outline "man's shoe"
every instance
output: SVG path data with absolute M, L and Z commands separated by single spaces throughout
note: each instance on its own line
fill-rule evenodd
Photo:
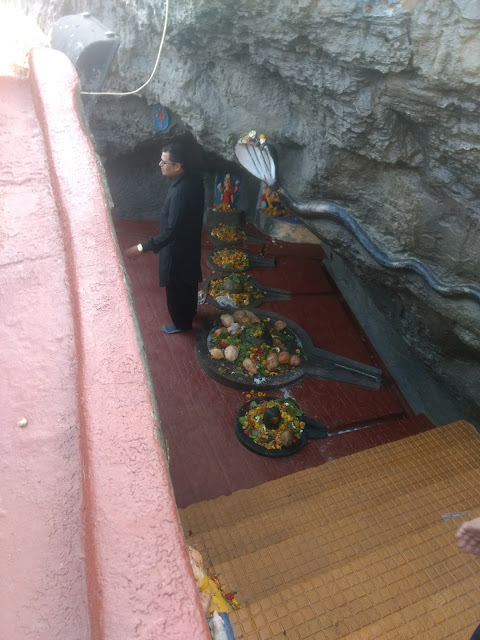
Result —
M 160 330 L 164 333 L 167 334 L 173 334 L 183 332 L 188 330 L 186 329 L 179 329 L 173 324 L 169 324 L 167 325 L 163 325 Z

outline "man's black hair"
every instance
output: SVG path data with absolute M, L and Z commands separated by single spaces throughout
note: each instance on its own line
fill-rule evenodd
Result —
M 165 153 L 169 153 L 169 157 L 170 161 L 176 162 L 181 164 L 184 169 L 188 168 L 187 167 L 187 158 L 185 149 L 183 145 L 179 142 L 172 142 L 164 147 L 161 151 Z

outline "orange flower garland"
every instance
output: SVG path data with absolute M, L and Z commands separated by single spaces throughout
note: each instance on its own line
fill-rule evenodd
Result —
M 211 281 L 209 287 L 209 295 L 215 299 L 220 296 L 228 295 L 234 301 L 237 306 L 249 306 L 254 301 L 263 297 L 262 293 L 258 288 L 251 284 L 249 282 L 250 277 L 245 275 L 235 277 L 241 278 L 243 286 L 243 291 L 239 293 L 228 292 L 224 289 L 225 281 L 229 279 L 229 276 Z
M 247 235 L 245 231 L 239 227 L 235 225 L 228 225 L 224 223 L 220 223 L 211 229 L 211 236 L 223 242 L 236 242 L 243 241 L 247 239 Z
M 238 419 L 245 433 L 257 444 L 267 449 L 275 449 L 277 450 L 282 448 L 281 439 L 282 434 L 286 429 L 290 429 L 295 433 L 294 444 L 301 437 L 306 424 L 298 418 L 302 416 L 302 411 L 291 397 L 283 400 L 272 400 L 268 401 L 252 402 L 244 416 Z M 281 419 L 278 428 L 274 430 L 268 430 L 265 426 L 263 418 L 266 408 L 278 408 L 281 415 Z
M 221 249 L 212 253 L 212 260 L 215 265 L 224 270 L 241 271 L 248 269 L 249 263 L 248 255 L 244 252 L 232 249 Z

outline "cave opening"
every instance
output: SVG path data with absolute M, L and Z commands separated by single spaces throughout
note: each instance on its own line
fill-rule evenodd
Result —
M 158 219 L 159 211 L 168 188 L 168 181 L 163 179 L 158 164 L 163 148 L 174 140 L 182 143 L 187 150 L 191 170 L 203 174 L 206 188 L 206 207 L 213 203 L 214 177 L 217 172 L 241 173 L 246 192 L 256 188 L 243 170 L 236 165 L 207 150 L 189 133 L 179 134 L 151 139 L 136 146 L 132 151 L 116 155 L 105 152 L 103 159 L 103 163 L 109 188 L 113 203 L 113 217 L 123 219 Z M 246 195 L 243 203 L 247 202 Z

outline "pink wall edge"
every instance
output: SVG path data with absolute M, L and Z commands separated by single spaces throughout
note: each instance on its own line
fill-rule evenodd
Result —
M 92 638 L 96 640 L 207 640 L 210 636 L 199 601 L 177 512 L 164 453 L 155 436 L 158 426 L 132 314 L 124 270 L 113 233 L 106 193 L 90 138 L 82 123 L 78 78 L 75 69 L 64 54 L 47 48 L 37 48 L 30 53 L 30 81 L 38 119 L 42 127 L 54 193 L 64 232 L 64 249 L 68 272 L 78 369 L 77 382 L 78 411 L 81 418 L 81 446 L 84 474 L 82 508 L 85 514 L 85 553 Z

